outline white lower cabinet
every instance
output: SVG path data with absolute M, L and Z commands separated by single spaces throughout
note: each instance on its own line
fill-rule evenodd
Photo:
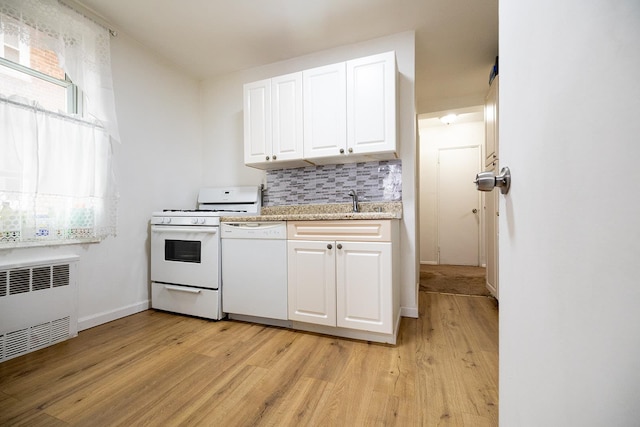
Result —
M 348 220 L 344 221 L 334 221 L 288 222 L 288 308 L 289 320 L 334 328 L 325 330 L 301 327 L 310 330 L 355 338 L 394 343 L 399 319 L 399 302 L 397 256 L 398 220 Z M 370 336 L 360 336 L 349 331 L 360 331 L 374 334 Z
M 393 299 L 392 290 L 391 243 L 337 242 L 336 247 L 336 326 L 382 333 L 393 333 L 392 304 Z
M 336 327 L 336 296 L 335 275 L 336 267 L 334 251 L 335 243 L 322 241 L 288 241 L 288 307 L 289 319 Z

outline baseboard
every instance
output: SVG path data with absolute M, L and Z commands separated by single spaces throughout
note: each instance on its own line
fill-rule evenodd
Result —
M 121 318 L 147 310 L 150 306 L 150 300 L 144 300 L 139 302 L 113 310 L 84 317 L 78 319 L 78 330 L 81 331 Z
M 420 261 L 420 265 L 438 265 L 438 262 L 436 261 Z
M 400 309 L 400 313 L 402 317 L 418 318 L 419 316 L 417 307 L 401 307 Z

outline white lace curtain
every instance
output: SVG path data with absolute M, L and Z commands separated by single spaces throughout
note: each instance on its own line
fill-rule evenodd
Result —
M 0 195 L 2 206 L 0 210 L 0 247 L 97 241 L 116 232 L 117 193 L 112 168 L 111 140 L 106 130 L 95 125 L 38 108 L 35 104 L 24 104 L 25 100 L 19 100 L 0 97 L 0 154 L 0 169 L 2 173 Z
M 0 247 L 97 241 L 116 233 L 116 216 L 117 196 L 115 182 L 112 172 L 112 139 L 119 139 L 111 79 L 109 34 L 107 30 L 55 0 L 0 0 L 0 32 L 11 31 L 32 48 L 51 50 L 57 53 L 62 67 L 72 80 L 83 91 L 88 102 L 84 111 L 95 120 L 89 121 L 46 110 L 31 101 L 0 95 L 0 216 Z M 19 25 L 2 26 L 2 15 L 11 17 L 13 22 L 18 21 Z
M 9 25 L 0 18 L 0 32 L 17 35 L 21 41 L 33 48 L 52 50 L 57 54 L 61 66 L 75 84 L 82 89 L 88 102 L 85 113 L 101 122 L 115 140 L 120 140 L 116 116 L 112 81 L 110 51 L 110 36 L 109 31 L 57 0 L 0 0 L 0 14 L 8 16 L 19 25 Z

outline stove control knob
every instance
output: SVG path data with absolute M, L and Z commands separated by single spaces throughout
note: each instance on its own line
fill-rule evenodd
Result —
M 171 218 L 166 218 L 166 222 L 164 219 L 163 222 L 163 223 L 167 223 L 167 224 L 171 223 Z
M 205 224 L 205 218 L 202 218 L 199 220 L 199 224 Z
M 198 223 L 198 219 L 196 218 L 192 218 L 191 221 L 192 224 L 196 224 Z

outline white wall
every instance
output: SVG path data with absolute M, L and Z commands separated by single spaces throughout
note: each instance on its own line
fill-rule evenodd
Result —
M 417 295 L 418 265 L 416 243 L 417 226 L 416 221 L 416 127 L 415 104 L 415 38 L 413 32 L 407 32 L 354 45 L 344 46 L 228 75 L 220 78 L 203 81 L 204 137 L 204 185 L 226 185 L 231 184 L 256 185 L 264 182 L 265 173 L 243 165 L 243 122 L 242 87 L 245 83 L 363 56 L 392 50 L 396 51 L 399 74 L 399 111 L 400 155 L 403 165 L 403 203 L 404 207 L 401 242 L 402 262 L 402 293 L 401 304 L 405 315 L 417 316 Z
M 509 426 L 638 426 L 640 415 L 640 192 L 640 4 L 637 0 L 607 1 L 545 0 L 534 2 L 500 2 L 500 165 L 510 166 L 513 180 L 510 194 L 500 197 L 500 425 Z
M 195 207 L 196 194 L 202 179 L 202 134 L 198 83 L 162 62 L 122 32 L 116 38 L 112 38 L 112 58 L 116 106 L 122 141 L 114 144 L 115 170 L 120 196 L 118 211 L 117 237 L 110 237 L 98 244 L 70 245 L 42 248 L 27 248 L 2 251 L 3 260 L 18 260 L 44 257 L 61 254 L 80 254 L 79 283 L 79 312 L 80 330 L 147 308 L 149 301 L 149 243 L 148 224 L 151 212 L 171 207 Z
M 466 122 L 447 125 L 443 124 L 437 119 L 420 120 L 420 175 L 419 179 L 420 185 L 420 264 L 438 264 L 438 224 L 437 211 L 438 149 L 445 148 L 479 146 L 483 154 L 484 138 L 485 140 L 483 114 L 473 114 L 479 119 Z M 485 263 L 483 238 L 480 238 L 480 264 Z M 440 197 L 456 197 L 456 194 L 444 194 Z M 483 107 L 477 107 L 481 112 Z

